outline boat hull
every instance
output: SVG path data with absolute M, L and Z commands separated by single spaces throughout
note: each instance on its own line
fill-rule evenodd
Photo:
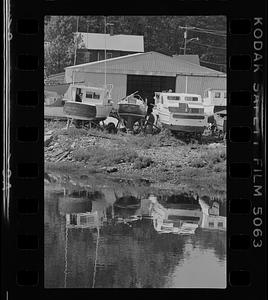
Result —
M 225 110 L 226 110 L 226 106 L 214 105 L 210 105 L 208 106 L 204 105 L 204 111 L 206 115 L 212 115 L 218 112 L 218 111 Z
M 193 133 L 202 133 L 204 132 L 205 126 L 199 127 L 201 126 L 194 126 L 184 125 L 180 125 L 168 124 L 162 123 L 163 127 L 164 127 L 172 131 L 182 132 Z
M 118 111 L 119 115 L 128 115 L 140 117 L 144 117 L 146 114 L 146 108 L 136 104 L 120 104 L 119 102 L 119 107 Z
M 161 123 L 162 126 L 172 131 L 191 133 L 203 133 L 206 125 L 206 117 L 203 115 L 181 114 L 159 113 L 156 116 L 157 122 Z
M 58 209 L 61 215 L 69 214 L 74 213 L 79 213 L 90 212 L 92 209 L 92 203 L 89 199 L 85 198 L 64 197 L 60 197 L 59 200 L 58 205 Z
M 106 119 L 110 112 L 112 108 L 112 105 L 93 105 L 77 102 L 67 101 L 65 104 L 63 109 L 65 114 L 69 117 L 74 119 L 91 121 L 94 120 L 102 120 Z
M 134 123 L 138 121 L 146 116 L 146 107 L 141 107 L 141 105 L 133 104 L 126 104 L 128 103 L 120 104 L 119 102 L 119 107 L 118 112 L 119 116 L 126 121 L 126 126 L 128 129 L 132 129 L 134 124 Z

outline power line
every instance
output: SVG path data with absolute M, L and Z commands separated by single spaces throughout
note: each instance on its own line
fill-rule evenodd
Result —
M 192 29 L 187 29 L 189 30 L 201 33 L 205 33 L 214 35 L 219 36 L 225 37 L 227 36 L 223 34 L 219 34 L 214 32 L 202 30 Z
M 200 60 L 200 62 L 211 64 L 215 65 L 226 66 L 226 64 L 214 63 L 208 61 Z
M 212 32 L 206 31 L 202 31 L 193 29 L 191 30 L 199 33 L 204 33 L 213 35 L 217 36 L 226 37 L 226 35 L 224 35 Z
M 205 33 L 214 35 L 224 37 L 226 37 L 226 35 L 216 33 L 208 31 L 202 31 L 194 29 L 190 29 L 193 31 L 200 33 Z
M 212 46 L 204 44 L 201 44 L 197 42 L 192 41 L 192 43 L 194 43 L 198 45 L 207 47 L 211 48 L 215 48 L 225 50 L 227 49 L 223 47 Z
M 202 28 L 194 27 L 196 29 L 208 31 L 214 32 L 217 33 L 215 32 L 219 33 L 226 34 L 226 31 L 215 30 L 206 28 Z

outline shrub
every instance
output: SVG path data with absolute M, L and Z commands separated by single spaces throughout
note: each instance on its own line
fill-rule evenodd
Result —
M 134 162 L 133 168 L 136 169 L 140 169 L 149 167 L 153 162 L 153 160 L 149 157 L 138 157 Z
M 208 164 L 208 168 L 211 169 L 215 168 L 214 167 L 213 161 L 212 163 L 211 160 Z
M 86 161 L 93 155 L 85 149 L 79 148 L 80 149 L 76 149 L 73 153 L 73 158 L 78 161 L 84 161 L 82 160 Z
M 89 133 L 88 132 L 86 129 L 80 128 L 71 127 L 67 129 L 66 130 L 66 134 L 71 138 L 75 138 L 83 136 L 85 136 Z
M 151 148 L 154 144 L 154 139 L 155 137 L 151 135 L 137 134 L 139 135 L 134 135 L 130 137 L 128 143 L 133 146 L 135 147 L 144 148 L 142 149 L 147 149 Z
M 216 172 L 225 172 L 226 170 L 226 166 L 225 162 L 222 162 L 218 164 L 213 167 L 213 171 Z
M 202 168 L 207 164 L 206 161 L 202 160 L 204 159 L 198 158 L 196 158 L 192 160 L 189 165 L 192 167 L 198 168 Z
M 83 150 L 82 148 L 78 149 L 73 152 L 73 156 L 76 160 L 81 161 L 89 162 L 94 165 L 98 164 L 101 165 L 109 166 L 113 164 L 117 164 L 123 162 L 134 162 L 135 160 L 138 156 L 136 152 L 130 149 L 122 149 L 108 150 L 98 146 L 91 146 Z
M 210 164 L 210 163 L 214 164 L 219 163 L 226 160 L 226 151 L 225 149 L 221 149 L 215 148 L 217 149 L 207 149 L 207 151 L 206 152 L 202 152 L 200 158 L 206 161 Z
M 44 123 L 44 128 L 48 129 L 49 130 L 64 129 L 62 128 L 66 127 L 66 121 L 58 121 L 60 120 L 53 121 L 49 121 L 45 120 Z
M 118 149 L 114 151 L 111 151 L 105 150 L 105 152 L 103 156 L 103 161 L 106 162 L 107 165 L 113 164 L 117 164 L 123 162 L 134 162 L 135 160 L 138 156 L 136 152 L 132 150 L 126 149 Z

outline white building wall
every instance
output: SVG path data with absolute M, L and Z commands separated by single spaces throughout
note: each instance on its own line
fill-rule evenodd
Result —
M 203 98 L 204 94 L 204 91 L 209 88 L 217 89 L 226 90 L 226 77 L 191 76 L 187 76 L 187 81 L 185 75 L 177 75 L 176 80 L 176 87 L 175 91 L 179 93 L 192 93 L 201 95 Z M 72 69 L 66 69 L 65 78 L 67 83 L 71 83 L 73 79 L 76 82 L 84 82 L 84 84 L 96 86 L 103 86 L 104 82 L 104 73 L 100 72 L 87 72 L 86 69 L 81 68 L 81 71 L 75 71 L 74 73 Z M 119 100 L 126 96 L 127 86 L 127 74 L 117 74 L 107 73 L 107 84 L 113 84 L 112 97 L 114 103 L 115 108 L 117 108 L 117 104 Z

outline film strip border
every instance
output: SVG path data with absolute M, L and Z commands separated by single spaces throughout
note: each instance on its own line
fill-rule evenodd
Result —
M 266 245 L 264 227 L 265 220 L 264 185 L 264 148 L 265 138 L 263 130 L 264 126 L 264 36 L 265 20 L 261 17 L 248 19 L 238 18 L 228 18 L 228 106 L 227 110 L 228 118 L 227 126 L 228 152 L 228 177 L 227 196 L 229 205 L 228 214 L 228 228 L 227 289 L 222 291 L 186 290 L 200 298 L 219 295 L 225 298 L 244 295 L 246 299 L 251 299 L 264 290 L 265 274 L 265 249 Z M 3 233 L 7 242 L 4 246 L 4 254 L 14 253 L 14 258 L 9 255 L 8 262 L 10 268 L 4 281 L 6 288 L 6 299 L 12 299 L 19 295 L 41 297 L 44 279 L 44 248 L 43 235 L 44 219 L 43 198 L 42 194 L 44 189 L 42 177 L 44 169 L 43 150 L 43 82 L 39 83 L 43 73 L 43 50 L 35 45 L 43 45 L 43 23 L 32 18 L 13 18 L 14 34 L 10 37 L 12 46 L 10 50 L 15 52 L 16 62 L 11 70 L 11 77 L 13 81 L 10 86 L 11 120 L 10 124 L 11 140 L 10 150 L 11 156 L 10 164 L 7 169 L 12 169 L 12 176 L 8 179 L 11 186 L 10 198 L 6 202 L 5 212 L 7 216 L 5 225 L 8 231 Z M 187 291 L 178 289 L 178 293 Z M 49 294 L 54 297 L 54 292 Z
M 264 27 L 263 18 L 255 17 L 249 20 L 243 19 L 230 21 L 231 33 L 228 46 L 230 74 L 228 74 L 229 106 L 227 110 L 228 120 L 229 146 L 228 155 L 228 181 L 227 196 L 230 206 L 228 221 L 232 233 L 229 239 L 229 260 L 228 265 L 229 283 L 233 286 L 248 287 L 251 293 L 258 294 L 257 288 L 260 278 L 265 275 L 259 264 L 261 264 L 260 258 L 264 259 L 264 252 L 261 248 L 264 244 L 264 216 L 263 187 L 261 178 L 263 173 L 262 164 L 265 152 L 261 152 L 261 144 L 264 140 L 264 136 L 259 133 L 263 126 L 261 104 L 261 87 L 263 78 L 259 72 L 263 72 L 262 65 L 264 45 L 262 40 Z M 259 269 L 259 275 L 256 274 L 256 269 Z

